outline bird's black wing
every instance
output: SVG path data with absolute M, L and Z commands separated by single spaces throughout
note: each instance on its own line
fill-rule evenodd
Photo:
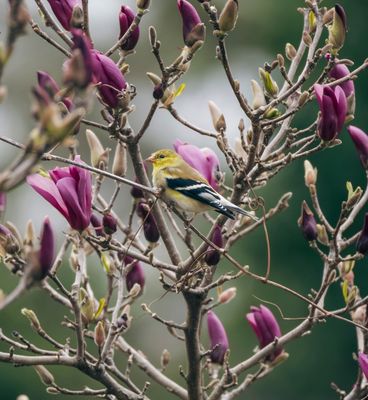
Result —
M 167 178 L 167 184 L 170 189 L 175 190 L 183 194 L 204 204 L 206 204 L 214 208 L 215 210 L 229 218 L 234 219 L 235 215 L 233 212 L 223 205 L 221 201 L 222 197 L 210 186 L 205 183 L 198 181 L 190 179 L 178 178 Z

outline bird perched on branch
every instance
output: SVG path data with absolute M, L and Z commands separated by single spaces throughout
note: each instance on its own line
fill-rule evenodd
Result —
M 146 160 L 153 164 L 153 170 L 152 177 L 154 186 L 163 190 L 163 198 L 170 203 L 173 203 L 175 207 L 185 212 L 195 213 L 195 214 L 208 211 L 212 209 L 224 215 L 229 218 L 234 219 L 236 213 L 245 215 L 255 220 L 259 220 L 254 215 L 230 202 L 213 189 L 205 178 L 196 170 L 186 163 L 180 155 L 173 151 L 168 149 L 157 150 Z

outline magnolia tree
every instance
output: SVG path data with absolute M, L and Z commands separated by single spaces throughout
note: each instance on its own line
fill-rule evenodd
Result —
M 39 236 L 30 221 L 23 236 L 11 221 L 0 225 L 0 248 L 3 263 L 20 281 L 11 293 L 1 293 L 0 306 L 2 310 L 27 291 L 39 286 L 45 298 L 65 307 L 65 320 L 53 322 L 69 328 L 62 342 L 49 334 L 36 310 L 23 308 L 21 312 L 45 344 L 39 347 L 32 343 L 31 334 L 0 331 L 2 346 L 0 361 L 12 365 L 33 367 L 50 394 L 86 395 L 111 399 L 150 399 L 150 382 L 162 386 L 162 392 L 185 400 L 241 398 L 251 385 L 282 366 L 289 343 L 312 331 L 315 325 L 327 319 L 339 319 L 356 331 L 357 377 L 348 389 L 332 385 L 339 399 L 362 399 L 368 396 L 367 303 L 354 279 L 353 265 L 368 252 L 368 213 L 360 232 L 346 233 L 367 203 L 368 192 L 350 185 L 337 222 L 332 225 L 320 206 L 316 184 L 318 172 L 306 159 L 309 155 L 340 144 L 339 133 L 354 116 L 355 93 L 353 79 L 368 66 L 367 61 L 353 70 L 351 61 L 341 58 L 347 24 L 344 9 L 338 4 L 331 8 L 321 7 L 321 0 L 307 0 L 298 11 L 304 19 L 299 46 L 286 43 L 285 52 L 259 69 L 259 81 L 251 80 L 252 98 L 246 98 L 231 68 L 227 53 L 227 45 L 236 26 L 239 5 L 237 0 L 226 0 L 218 10 L 211 1 L 177 0 L 178 14 L 182 21 L 184 48 L 170 65 L 160 56 L 160 42 L 154 27 L 143 33 L 139 26 L 142 18 L 149 18 L 149 8 L 163 7 L 160 1 L 136 0 L 136 11 L 123 4 L 119 15 L 120 35 L 109 50 L 95 49 L 89 25 L 88 0 L 34 0 L 43 19 L 40 23 L 33 22 L 23 0 L 9 0 L 7 36 L 0 53 L 0 78 L 21 36 L 29 29 L 66 57 L 61 67 L 63 81 L 58 83 L 46 71 L 39 71 L 32 92 L 32 110 L 35 122 L 25 143 L 18 143 L 10 137 L 1 137 L 1 141 L 18 148 L 19 156 L 0 173 L 1 213 L 5 211 L 7 192 L 19 185 L 30 185 L 39 195 L 39 204 L 59 211 L 68 223 L 61 247 L 56 249 L 54 223 L 45 217 Z M 267 185 L 280 171 L 298 159 L 305 159 L 305 182 L 311 198 L 303 202 L 299 226 L 305 238 L 322 262 L 320 286 L 305 296 L 282 284 L 270 279 L 270 256 L 266 275 L 257 275 L 245 262 L 230 255 L 231 247 L 256 229 L 263 229 L 268 243 L 267 227 L 273 217 L 287 208 L 291 193 L 284 194 L 273 208 L 267 208 L 257 189 Z M 145 163 L 141 148 L 153 117 L 160 112 L 169 112 L 179 125 L 208 138 L 209 149 L 177 141 L 173 144 L 175 151 L 202 176 L 202 182 L 185 188 L 181 195 L 191 201 L 195 190 L 217 191 L 234 204 L 248 211 L 250 215 L 187 214 L 166 199 L 164 186 L 157 188 L 150 185 L 150 167 Z M 175 108 L 175 99 L 184 88 L 179 83 L 205 42 L 206 36 L 214 34 L 217 43 L 213 51 L 243 115 L 238 126 L 238 138 L 234 147 L 228 143 L 225 116 L 213 101 L 209 103 L 214 129 L 207 131 L 184 119 Z M 251 307 L 246 317 L 259 343 L 254 353 L 235 365 L 231 361 L 232 346 L 227 337 L 226 328 L 216 314 L 216 307 L 227 307 L 237 293 L 230 282 L 244 276 L 277 288 L 305 302 L 306 316 L 287 332 L 282 332 L 271 309 L 260 303 Z M 169 321 L 144 303 L 142 310 L 169 331 L 186 351 L 186 364 L 176 367 L 176 380 L 164 373 L 171 357 L 167 349 L 162 349 L 161 365 L 157 365 L 126 341 L 125 332 L 136 323 L 129 307 L 139 301 L 143 289 L 149 292 L 143 270 L 151 267 L 163 293 L 184 298 L 186 321 Z M 136 131 L 129 123 L 137 90 L 125 78 L 138 40 L 149 40 L 160 74 L 146 73 L 153 84 L 152 105 Z M 96 382 L 92 387 L 62 387 L 47 366 L 60 366 L 78 370 Z M 105 271 L 106 289 L 103 299 L 96 298 L 88 266 L 92 255 L 97 255 Z M 347 126 L 364 170 L 368 167 L 368 137 L 359 127 Z M 313 124 L 300 129 L 293 126 L 294 117 L 311 101 L 319 105 Z M 329 310 L 324 307 L 330 287 L 341 284 L 344 302 L 339 309 Z M 80 158 L 76 136 L 83 135 L 86 125 L 91 158 L 90 164 Z M 117 215 L 114 208 L 122 191 L 128 191 L 132 199 L 132 211 Z M 75 281 L 70 287 L 60 277 L 61 265 L 70 263 Z M 225 185 L 218 157 L 221 152 L 231 172 L 231 185 Z M 98 103 L 104 123 L 88 119 L 92 101 Z M 112 198 L 104 198 L 101 189 L 109 179 L 116 184 Z M 108 135 L 115 150 L 111 157 L 98 139 Z M 141 387 L 132 366 L 144 371 L 147 383 Z M 178 169 L 178 179 L 188 180 L 188 168 Z M 203 232 L 202 217 L 211 223 L 210 232 Z M 221 259 L 226 259 L 230 267 L 216 271 Z M 70 152 L 68 159 L 57 154 L 62 147 Z M 6 82 L 1 81 L 1 99 L 6 97 Z M 61 164 L 57 168 L 46 170 L 50 160 Z M 124 368 L 116 362 L 119 355 L 126 356 Z M 276 73 L 283 78 L 278 85 L 273 77 Z M 165 167 L 168 176 L 172 173 L 169 162 Z M 183 244 L 178 251 L 177 240 Z

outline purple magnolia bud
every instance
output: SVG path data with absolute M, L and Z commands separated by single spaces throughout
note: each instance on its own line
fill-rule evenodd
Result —
M 143 229 L 144 235 L 147 241 L 151 243 L 155 243 L 159 241 L 160 235 L 157 225 L 156 221 L 152 214 L 151 214 L 149 205 L 142 200 L 138 205 L 136 210 L 137 214 L 143 221 Z
M 205 35 L 205 28 L 195 8 L 189 1 L 185 0 L 178 0 L 177 2 L 178 8 L 182 18 L 183 24 L 183 39 L 185 44 L 189 47 L 193 46 L 197 41 L 204 41 Z
M 364 222 L 362 230 L 358 239 L 356 247 L 358 252 L 364 255 L 366 255 L 368 251 L 368 213 L 366 213 L 364 218 Z
M 103 226 L 103 228 L 106 234 L 110 235 L 116 232 L 117 230 L 117 221 L 115 217 L 111 214 L 110 213 L 108 214 L 104 214 L 102 222 Z
M 201 174 L 216 191 L 219 187 L 218 183 L 221 178 L 220 166 L 219 160 L 215 152 L 208 148 L 198 148 L 197 146 L 189 144 L 177 139 L 173 146 L 175 150 L 184 160 Z
M 226 332 L 220 320 L 213 311 L 207 311 L 207 324 L 209 337 L 212 351 L 210 355 L 210 358 L 213 363 L 222 365 L 224 361 L 225 354 L 229 348 L 229 344 Z
M 103 228 L 102 220 L 95 214 L 92 214 L 90 220 L 91 223 L 94 228 L 95 232 L 97 236 L 102 236 L 104 235 Z
M 40 238 L 39 262 L 40 264 L 40 280 L 46 277 L 52 266 L 55 258 L 55 244 L 54 233 L 52 228 L 48 217 L 46 217 L 43 223 Z
M 49 177 L 42 176 L 38 174 L 31 175 L 27 177 L 27 183 L 47 201 L 57 209 L 66 219 L 72 228 L 81 231 L 87 228 L 90 222 L 92 211 L 91 203 L 92 197 L 91 181 L 92 181 L 91 173 L 85 169 L 73 165 L 73 166 L 61 168 L 58 167 L 49 171 Z M 76 156 L 75 161 L 81 164 L 83 164 L 79 156 Z
M 116 64 L 108 57 L 95 50 L 92 52 L 93 56 L 93 67 L 94 75 L 96 80 L 99 84 L 98 89 L 102 99 L 106 104 L 112 108 L 116 108 L 119 104 L 119 100 L 122 92 L 127 86 L 126 82 L 122 73 Z
M 305 201 L 303 201 L 302 206 L 301 215 L 298 221 L 298 225 L 299 225 L 306 240 L 311 241 L 316 240 L 318 235 L 316 220 L 315 219 L 313 213 Z
M 37 73 L 38 83 L 41 88 L 49 95 L 52 100 L 59 91 L 60 91 L 60 87 L 59 86 L 52 76 L 50 75 L 46 72 L 42 71 L 38 71 Z M 63 98 L 62 101 L 68 110 L 71 111 L 72 107 L 72 101 L 68 98 Z
M 280 328 L 276 319 L 270 310 L 266 306 L 261 305 L 260 307 L 251 307 L 250 313 L 246 314 L 246 318 L 257 337 L 261 349 L 271 343 L 274 342 L 275 338 L 279 338 L 281 336 L 281 332 Z M 282 348 L 278 348 L 276 347 L 275 351 L 270 355 L 268 356 L 268 360 L 272 361 L 283 352 Z
M 218 264 L 220 260 L 221 256 L 221 254 L 216 250 L 208 246 L 206 255 L 205 256 L 205 262 L 210 266 L 214 266 Z M 220 225 L 216 225 L 216 226 L 213 233 L 211 237 L 211 242 L 215 244 L 217 246 L 221 248 L 223 247 L 223 238 Z
M 353 80 L 348 80 L 338 85 L 343 90 L 347 100 L 348 109 L 347 113 L 347 117 L 351 119 L 353 118 L 355 111 L 355 88 Z M 345 77 L 350 74 L 348 67 L 344 64 L 339 63 L 334 66 L 329 73 L 329 77 L 337 80 Z
M 137 200 L 144 198 L 144 194 L 142 190 L 143 189 L 137 188 L 139 187 L 132 186 L 130 193 L 133 198 Z M 137 178 L 136 177 L 135 182 L 139 183 Z
M 347 129 L 354 144 L 358 153 L 361 162 L 364 168 L 367 169 L 368 167 L 368 136 L 365 132 L 358 128 L 354 126 L 349 126 Z
M 340 86 L 332 87 L 316 84 L 314 87 L 315 93 L 320 109 L 320 115 L 317 128 L 317 133 L 323 141 L 330 141 L 335 139 L 340 131 L 341 131 L 344 124 L 347 111 L 347 100 L 343 90 Z
M 72 39 L 74 44 L 72 48 L 72 55 L 70 59 L 65 62 L 63 66 L 64 82 L 70 84 L 74 85 L 79 88 L 84 89 L 93 82 L 94 65 L 93 63 L 91 42 L 81 29 L 72 29 L 73 36 Z
M 126 286 L 128 291 L 129 291 L 133 288 L 134 284 L 139 284 L 141 288 L 141 290 L 143 290 L 145 283 L 145 277 L 143 268 L 140 262 L 127 255 L 126 255 L 123 260 L 125 266 L 130 268 L 129 272 L 126 275 Z
M 119 14 L 120 32 L 119 39 L 121 39 L 128 30 L 131 25 L 134 21 L 135 15 L 131 8 L 123 5 Z M 130 34 L 129 38 L 121 45 L 121 49 L 126 51 L 133 50 L 136 46 L 139 39 L 140 31 L 138 25 Z
M 6 194 L 5 192 L 0 192 L 0 215 L 4 213 L 5 212 L 7 199 Z
M 82 8 L 81 0 L 48 0 L 49 3 L 56 17 L 59 21 L 65 30 L 71 31 L 71 22 L 74 6 L 78 6 Z
M 363 373 L 368 380 L 368 355 L 362 352 L 359 352 L 358 359 L 359 365 Z

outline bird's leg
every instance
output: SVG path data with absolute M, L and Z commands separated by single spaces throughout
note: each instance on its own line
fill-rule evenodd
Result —
M 192 232 L 190 228 L 190 226 L 194 218 L 194 215 L 188 216 L 190 215 L 184 212 L 183 214 L 185 234 L 185 242 L 189 249 L 191 255 L 192 255 L 194 251 L 194 247 L 192 241 Z

